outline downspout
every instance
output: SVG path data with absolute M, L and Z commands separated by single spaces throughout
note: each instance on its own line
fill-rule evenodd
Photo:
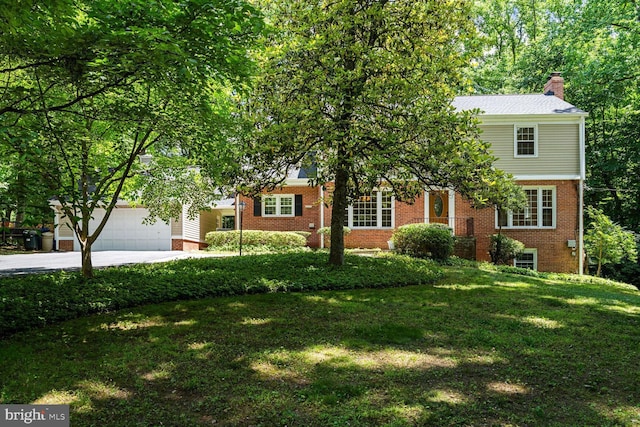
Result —
M 320 212 L 320 229 L 323 229 L 325 226 L 325 221 L 324 198 L 324 194 L 323 190 L 324 186 L 322 185 L 318 186 L 319 190 Z M 320 248 L 325 248 L 325 238 L 324 233 L 320 233 Z
M 584 185 L 586 178 L 586 165 L 585 142 L 585 116 L 581 117 L 579 137 L 580 141 L 580 170 L 579 193 L 579 204 L 578 208 L 579 212 L 578 249 L 579 262 L 578 263 L 578 274 L 582 275 L 584 271 L 584 241 L 583 237 L 584 231 Z

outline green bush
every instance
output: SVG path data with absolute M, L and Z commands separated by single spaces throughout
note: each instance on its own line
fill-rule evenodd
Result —
M 399 227 L 393 234 L 392 240 L 395 250 L 399 253 L 421 258 L 431 258 L 436 260 L 443 261 L 447 259 L 453 254 L 455 239 L 450 228 L 443 224 L 410 224 Z
M 393 287 L 435 283 L 442 275 L 441 269 L 431 262 L 397 255 L 378 257 L 345 256 L 345 265 L 339 269 L 328 265 L 328 253 L 297 252 L 284 254 L 251 255 L 240 257 L 208 257 L 173 261 L 165 263 L 143 264 L 95 270 L 95 279 L 84 280 L 79 272 L 63 272 L 0 278 L 0 338 L 16 332 L 90 314 L 167 301 L 259 293 Z
M 489 251 L 492 263 L 497 264 L 504 264 L 508 263 L 524 252 L 525 245 L 519 241 L 502 234 L 493 234 L 490 239 L 490 249 Z
M 243 230 L 242 234 L 243 246 L 250 247 L 266 247 L 276 249 L 286 249 L 304 247 L 307 243 L 307 238 L 312 234 L 308 232 L 296 231 L 287 232 L 277 231 Z M 205 237 L 206 242 L 212 249 L 237 249 L 239 246 L 240 230 L 232 231 L 216 231 L 207 233 Z

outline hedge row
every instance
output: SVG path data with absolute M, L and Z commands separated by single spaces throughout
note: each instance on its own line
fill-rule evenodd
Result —
M 242 235 L 243 246 L 257 246 L 273 248 L 285 248 L 283 249 L 303 247 L 307 245 L 307 239 L 311 234 L 310 232 L 294 231 L 287 232 L 275 231 L 247 230 L 243 230 Z M 240 233 L 237 229 L 232 231 L 217 231 L 206 233 L 205 240 L 210 248 L 219 249 L 237 248 L 239 245 Z
M 63 320 L 130 307 L 166 301 L 259 293 L 364 288 L 374 288 L 434 283 L 441 275 L 441 270 L 431 262 L 397 255 L 373 258 L 347 255 L 344 268 L 330 268 L 327 253 L 301 253 L 257 255 L 238 257 L 189 259 L 155 264 L 144 264 L 96 270 L 94 279 L 87 281 L 78 273 L 63 272 L 52 274 L 32 275 L 0 279 L 0 337 L 19 331 L 40 327 Z

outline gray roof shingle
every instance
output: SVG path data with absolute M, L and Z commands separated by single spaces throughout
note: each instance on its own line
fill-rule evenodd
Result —
M 478 109 L 482 111 L 481 115 L 544 115 L 567 114 L 578 114 L 583 115 L 587 113 L 553 95 L 535 94 L 526 94 L 524 95 L 485 95 L 459 96 L 454 99 L 453 106 L 459 111 L 464 111 Z

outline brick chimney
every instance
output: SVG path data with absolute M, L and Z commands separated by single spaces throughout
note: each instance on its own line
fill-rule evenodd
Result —
M 554 95 L 563 100 L 564 100 L 564 80 L 561 76 L 561 72 L 552 72 L 549 77 L 544 87 L 543 93 L 546 95 Z

